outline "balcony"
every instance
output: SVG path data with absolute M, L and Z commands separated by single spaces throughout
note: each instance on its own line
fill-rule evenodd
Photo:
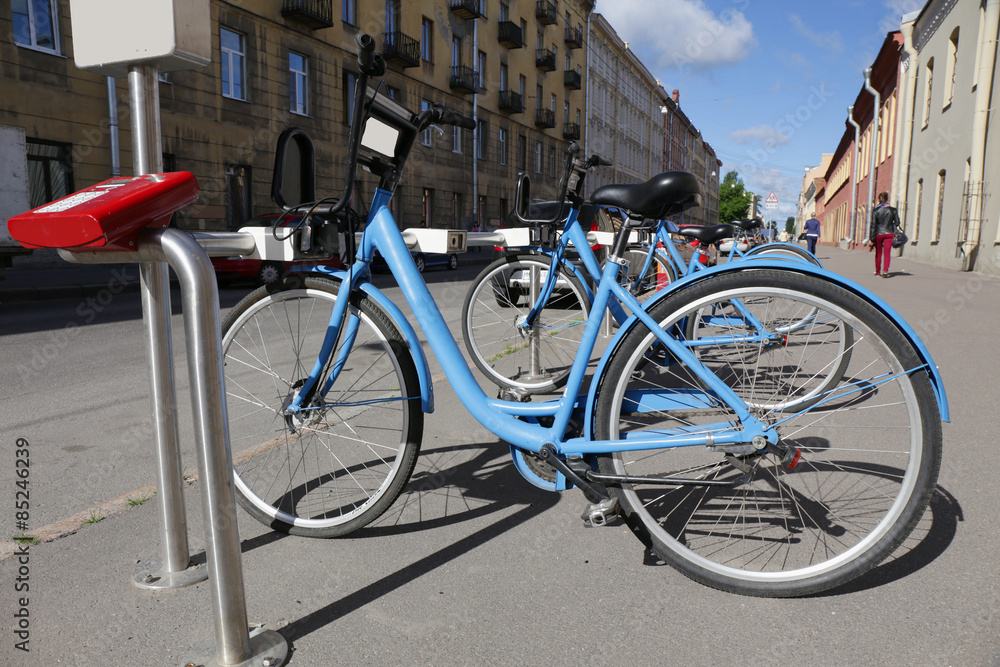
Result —
M 582 76 L 580 72 L 572 70 L 566 70 L 564 73 L 564 85 L 565 87 L 578 90 L 582 88 Z
M 582 26 L 578 26 L 576 29 L 566 26 L 564 40 L 568 49 L 578 49 L 583 47 L 583 35 Z
M 460 93 L 469 94 L 475 94 L 477 91 L 477 86 L 479 79 L 479 75 L 477 71 L 467 66 L 452 66 L 451 71 L 450 84 L 450 88 Z
M 536 4 L 536 18 L 540 24 L 545 25 L 555 24 L 558 19 L 556 4 L 547 0 L 538 0 Z
M 555 128 L 555 111 L 548 109 L 536 109 L 535 124 L 536 127 L 549 128 Z
M 450 0 L 450 8 L 460 19 L 474 19 L 486 17 L 485 6 L 485 0 Z
M 520 113 L 524 111 L 523 100 L 521 94 L 510 90 L 505 90 L 500 92 L 499 105 L 499 110 L 516 113 Z
M 556 56 L 554 51 L 549 49 L 536 49 L 536 67 L 543 70 L 550 71 L 554 71 L 556 68 Z
M 334 26 L 332 0 L 284 0 L 281 12 L 282 16 L 302 24 L 313 30 L 332 27 Z
M 566 139 L 575 141 L 580 139 L 580 126 L 576 123 L 564 123 L 563 137 Z
M 512 49 L 520 48 L 524 47 L 523 35 L 520 26 L 510 21 L 503 21 L 498 24 L 498 42 L 502 45 Z
M 383 56 L 387 62 L 393 62 L 404 68 L 420 66 L 420 41 L 401 32 L 397 31 L 383 34 Z

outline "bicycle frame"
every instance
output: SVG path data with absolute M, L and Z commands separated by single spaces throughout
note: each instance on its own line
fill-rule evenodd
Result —
M 602 312 L 613 295 L 632 311 L 677 358 L 690 366 L 715 398 L 726 403 L 739 416 L 740 424 L 736 429 L 731 424 L 705 425 L 701 429 L 712 432 L 710 436 L 694 434 L 679 428 L 672 432 L 630 434 L 625 440 L 595 441 L 588 432 L 579 437 L 563 438 L 574 412 L 580 408 L 578 396 L 584 380 L 590 355 L 601 329 L 600 319 L 592 318 L 586 323 L 581 348 L 571 368 L 566 390 L 560 398 L 540 403 L 521 403 L 488 398 L 473 375 L 419 272 L 387 206 L 392 193 L 380 188 L 376 192 L 359 248 L 357 260 L 347 272 L 329 272 L 342 278 L 340 290 L 345 295 L 366 281 L 370 265 L 376 250 L 386 261 L 439 363 L 463 404 L 482 425 L 502 439 L 521 449 L 538 453 L 545 444 L 552 445 L 560 455 L 575 456 L 622 451 L 700 445 L 749 443 L 756 437 L 776 442 L 776 433 L 752 416 L 744 402 L 723 382 L 696 359 L 692 352 L 661 329 L 653 319 L 643 312 L 640 304 L 616 281 L 620 266 L 610 261 L 604 268 L 593 305 Z M 348 312 L 349 298 L 338 298 L 317 361 L 299 394 L 289 407 L 290 412 L 311 409 L 303 403 L 320 381 L 322 372 L 338 343 L 342 343 L 329 376 L 323 379 L 321 394 L 330 388 L 349 353 L 358 318 Z M 551 427 L 525 422 L 521 418 L 535 419 L 539 417 L 553 417 Z

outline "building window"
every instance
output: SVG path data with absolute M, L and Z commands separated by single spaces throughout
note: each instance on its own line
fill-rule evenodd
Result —
M 399 31 L 401 22 L 400 9 L 400 0 L 386 0 L 385 7 L 385 32 L 392 33 Z
M 358 75 L 348 70 L 344 70 L 343 77 L 344 104 L 343 111 L 343 115 L 344 123 L 349 126 L 353 124 L 354 104 L 354 99 L 356 86 Z
M 246 100 L 245 79 L 245 55 L 244 36 L 237 32 L 222 28 L 220 29 L 221 53 L 222 90 L 224 97 L 242 100 Z
M 430 147 L 432 146 L 432 131 L 429 127 L 421 133 L 421 144 Z M 431 108 L 432 105 L 430 101 L 426 100 L 421 100 L 421 111 L 426 111 Z
M 421 59 L 428 62 L 433 62 L 433 46 L 434 22 L 423 16 L 421 31 Z
M 551 94 L 550 97 L 550 109 L 554 116 L 556 109 L 557 100 L 555 94 Z
M 452 126 L 453 141 L 452 152 L 460 154 L 462 153 L 462 132 L 461 128 L 456 125 Z
M 402 92 L 400 88 L 393 86 L 389 85 L 385 85 L 385 90 L 387 97 L 397 102 L 402 103 Z
M 507 154 L 508 132 L 506 128 L 500 128 L 498 131 L 498 161 L 500 165 L 507 165 Z
M 345 23 L 353 26 L 357 24 L 357 0 L 342 0 L 342 21 Z
M 433 223 L 434 193 L 434 189 L 424 188 L 422 200 L 422 214 L 421 227 L 433 227 Z
M 519 133 L 517 140 L 517 168 L 521 171 L 526 171 L 526 136 Z
M 477 72 L 478 80 L 478 87 L 482 88 L 486 88 L 486 85 L 487 53 L 480 51 L 478 53 L 478 68 Z
M 500 11 L 499 22 L 505 22 L 509 21 L 509 0 L 500 0 Z
M 252 217 L 251 167 L 247 165 L 227 165 L 225 169 L 226 187 L 225 198 L 226 222 L 228 231 L 235 231 L 242 227 L 244 222 Z
M 959 39 L 959 28 L 955 28 L 949 39 L 948 48 L 948 57 L 946 63 L 946 72 L 945 72 L 943 108 L 948 108 L 952 102 L 957 66 L 957 58 Z
M 289 52 L 289 60 L 290 110 L 294 113 L 304 115 L 308 114 L 308 59 L 299 53 Z
M 15 43 L 55 53 L 59 53 L 59 41 L 58 12 L 56 0 L 12 0 L 13 35 Z
M 542 172 L 542 146 L 541 142 L 537 141 L 535 142 L 534 159 L 534 172 L 541 174 Z
M 457 67 L 462 65 L 462 60 L 461 56 L 462 50 L 462 43 L 461 38 L 456 36 L 452 39 L 451 62 L 452 67 Z
M 938 173 L 937 186 L 937 190 L 935 200 L 934 224 L 932 234 L 931 243 L 937 243 L 940 238 L 941 226 L 943 217 L 945 186 L 946 174 L 946 170 L 942 170 Z
M 524 99 L 526 91 L 526 79 L 523 75 L 519 75 L 519 87 L 518 91 L 520 96 L 521 96 L 522 104 L 524 104 Z
M 500 83 L 499 90 L 504 91 L 508 90 L 509 74 L 508 64 L 500 63 Z
M 554 178 L 556 174 L 556 148 L 553 146 L 549 146 L 549 175 Z
M 488 126 L 486 121 L 482 120 L 477 120 L 476 147 L 476 157 L 482 160 L 486 159 L 487 154 Z
M 33 209 L 60 198 L 67 196 L 73 192 L 72 164 L 70 160 L 71 148 L 69 144 L 52 143 L 29 139 L 26 141 L 29 195 L 29 206 Z
M 922 121 L 922 127 L 926 128 L 929 121 L 932 93 L 934 59 L 930 58 L 925 67 L 924 96 L 924 107 Z

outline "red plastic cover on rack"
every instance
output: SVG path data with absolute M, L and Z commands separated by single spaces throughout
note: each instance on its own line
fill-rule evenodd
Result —
M 11 236 L 26 248 L 61 248 L 94 251 L 136 250 L 135 243 L 140 232 L 147 227 L 167 227 L 172 213 L 197 199 L 199 188 L 196 178 L 188 172 L 173 172 L 135 177 L 117 177 L 87 188 L 68 196 L 9 219 L 8 229 Z

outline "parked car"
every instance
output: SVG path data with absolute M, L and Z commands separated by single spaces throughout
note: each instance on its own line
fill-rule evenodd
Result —
M 336 268 L 343 268 L 339 255 L 327 260 L 311 259 L 295 261 L 266 261 L 238 256 L 222 257 L 212 257 L 211 259 L 218 281 L 252 280 L 261 285 L 271 284 L 279 280 L 291 267 L 301 265 L 320 265 Z M 241 227 L 272 227 L 280 216 L 279 214 L 269 214 L 247 220 Z M 282 222 L 282 227 L 293 227 L 301 220 L 300 216 L 293 216 Z

